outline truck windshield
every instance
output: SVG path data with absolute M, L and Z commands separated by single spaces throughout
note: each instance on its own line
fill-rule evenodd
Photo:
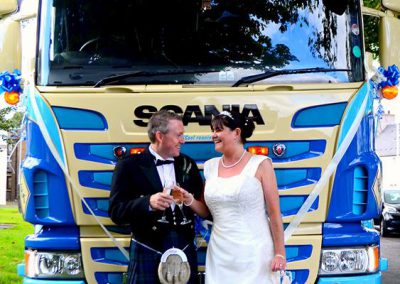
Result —
M 162 84 L 231 85 L 242 78 L 271 71 L 303 69 L 318 70 L 334 70 L 330 72 L 278 72 L 273 76 L 250 82 L 256 84 L 281 82 L 288 83 L 329 83 L 363 81 L 362 45 L 359 1 L 345 0 L 251 0 L 245 1 L 227 0 L 41 0 L 40 25 L 38 47 L 37 84 L 47 86 L 94 86 L 98 82 L 110 84 Z M 122 80 L 103 80 L 109 77 L 120 78 Z M 132 73 L 136 76 L 123 76 Z

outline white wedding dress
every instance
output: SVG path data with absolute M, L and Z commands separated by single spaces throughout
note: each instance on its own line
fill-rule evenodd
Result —
M 204 173 L 206 180 L 206 184 L 204 196 L 213 218 L 213 224 L 211 236 L 208 246 L 206 260 L 206 284 L 212 284 L 235 283 L 240 284 L 279 283 L 278 273 L 272 271 L 270 266 L 274 253 L 273 243 L 261 183 L 255 176 L 258 166 L 268 157 L 253 155 L 240 174 L 229 178 L 218 177 L 218 165 L 220 158 L 215 158 L 206 162 L 204 166 Z

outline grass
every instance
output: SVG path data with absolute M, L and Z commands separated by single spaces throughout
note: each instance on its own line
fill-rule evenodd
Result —
M 22 216 L 15 207 L 5 207 L 0 209 L 0 224 L 9 224 L 14 226 L 7 229 L 0 229 L 0 284 L 11 284 L 22 283 L 22 277 L 18 276 L 16 270 L 17 264 L 22 263 L 24 258 L 24 240 L 25 236 L 33 233 L 33 226 L 23 220 Z

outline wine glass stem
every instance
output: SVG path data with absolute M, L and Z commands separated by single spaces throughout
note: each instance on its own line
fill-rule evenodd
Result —
M 187 219 L 184 213 L 183 206 L 183 204 L 179 204 L 178 207 L 179 207 L 182 214 L 183 220 L 185 222 L 187 222 Z

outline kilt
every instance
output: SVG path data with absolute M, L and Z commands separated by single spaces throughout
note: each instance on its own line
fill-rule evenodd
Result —
M 158 266 L 162 255 L 139 244 L 132 240 L 130 247 L 130 260 L 128 269 L 127 284 L 159 284 L 160 282 L 158 276 Z M 173 247 L 182 249 L 188 244 L 187 240 L 179 235 L 176 231 L 172 230 L 164 237 L 162 247 L 161 253 Z M 194 245 L 192 241 L 184 251 L 189 261 L 191 271 L 191 275 L 188 283 L 193 284 L 198 284 L 197 261 L 197 253 Z

